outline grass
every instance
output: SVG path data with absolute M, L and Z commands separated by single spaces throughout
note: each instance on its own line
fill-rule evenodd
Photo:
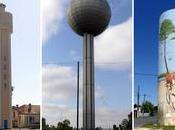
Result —
M 161 128 L 163 130 L 175 130 L 175 126 L 162 126 L 151 124 L 146 124 L 148 125 L 144 125 L 143 128 L 150 128 L 154 130 L 154 129 L 157 130 L 155 129 L 160 129 Z

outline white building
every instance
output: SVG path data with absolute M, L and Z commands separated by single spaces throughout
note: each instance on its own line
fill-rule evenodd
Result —
M 12 25 L 12 14 L 8 12 L 5 11 L 5 7 L 6 7 L 4 4 L 0 3 L 0 129 L 3 129 L 12 128 L 12 117 L 11 97 L 12 93 L 11 76 L 11 43 Z
M 13 118 L 11 119 L 13 119 L 12 123 L 13 121 L 13 128 L 38 128 L 39 130 L 40 126 L 40 106 L 38 105 L 34 105 L 28 104 L 30 105 L 23 105 L 19 107 L 18 104 L 15 108 L 15 105 L 12 110 L 13 112 Z

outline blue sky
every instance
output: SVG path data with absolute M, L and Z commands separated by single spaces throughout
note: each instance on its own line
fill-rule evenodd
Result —
M 56 124 L 56 122 L 64 118 L 69 118 L 75 126 L 76 102 L 76 61 L 82 61 L 82 49 L 83 45 L 82 42 L 82 38 L 73 32 L 69 26 L 67 22 L 66 13 L 67 5 L 70 0 L 51 1 L 43 0 L 41 1 L 42 19 L 42 33 L 43 45 L 42 49 L 43 51 L 42 55 L 43 67 L 43 116 L 46 117 L 48 124 Z M 131 43 L 132 39 L 131 32 L 131 0 L 109 0 L 112 10 L 112 17 L 109 28 L 105 32 L 99 36 L 95 38 L 95 46 L 96 78 L 96 119 L 97 125 L 101 125 L 104 127 L 111 127 L 114 123 L 118 124 L 123 118 L 127 118 L 127 114 L 131 111 L 132 96 L 131 77 L 131 57 L 132 53 L 131 49 L 132 47 Z M 82 78 L 82 70 L 81 72 L 81 80 Z M 81 63 L 81 71 L 82 69 L 82 62 Z M 82 85 L 82 79 L 81 82 Z
M 138 85 L 140 85 L 141 93 L 142 97 L 141 98 L 141 103 L 143 100 L 143 95 L 146 94 L 148 95 L 146 99 L 151 101 L 155 104 L 157 104 L 157 77 L 153 75 L 158 75 L 158 49 L 159 41 L 158 37 L 159 29 L 159 19 L 161 14 L 165 11 L 174 8 L 175 2 L 174 0 L 167 0 L 169 1 L 161 0 L 145 0 L 139 1 L 141 0 L 135 0 L 134 28 L 135 48 L 134 46 L 135 70 L 135 102 L 136 100 L 136 94 Z M 149 74 L 149 76 L 139 75 L 137 73 Z
M 13 15 L 13 24 L 12 45 L 12 85 L 14 86 L 13 97 L 12 95 L 13 99 L 12 101 L 13 105 L 19 104 L 19 105 L 31 103 L 34 104 L 40 104 L 41 102 L 40 73 L 40 43 L 39 38 L 40 40 L 39 27 L 39 1 L 33 0 L 23 1 L 25 0 L 7 0 L 3 2 L 7 5 L 6 10 L 12 13 Z

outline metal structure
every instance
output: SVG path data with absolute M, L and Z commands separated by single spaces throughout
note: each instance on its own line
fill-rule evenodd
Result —
M 71 0 L 70 5 L 68 11 L 68 20 L 69 24 L 74 31 L 76 33 L 84 37 L 83 40 L 84 41 L 83 48 L 83 129 L 86 130 L 95 130 L 95 105 L 94 84 L 94 36 L 96 36 L 102 33 L 107 27 L 109 23 L 111 16 L 111 10 L 109 5 L 107 1 L 105 0 Z
M 80 64 L 78 60 L 77 65 L 77 130 L 79 129 L 79 64 Z
M 159 67 L 158 86 L 158 101 L 159 119 L 159 123 L 162 125 L 175 125 L 175 9 L 171 9 L 163 13 L 160 18 L 160 22 L 159 39 Z
M 11 75 L 11 35 L 13 30 L 12 29 L 12 14 L 8 12 L 5 11 L 5 7 L 6 7 L 4 4 L 0 3 L 0 129 L 8 129 L 12 128 L 12 113 L 11 98 L 12 94 Z

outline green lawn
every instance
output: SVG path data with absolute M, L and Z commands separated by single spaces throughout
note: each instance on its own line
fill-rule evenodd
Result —
M 152 128 L 153 130 L 156 129 L 154 130 L 161 128 L 164 130 L 175 130 L 175 126 L 158 126 L 151 124 L 146 124 L 148 125 L 144 125 L 143 128 Z

